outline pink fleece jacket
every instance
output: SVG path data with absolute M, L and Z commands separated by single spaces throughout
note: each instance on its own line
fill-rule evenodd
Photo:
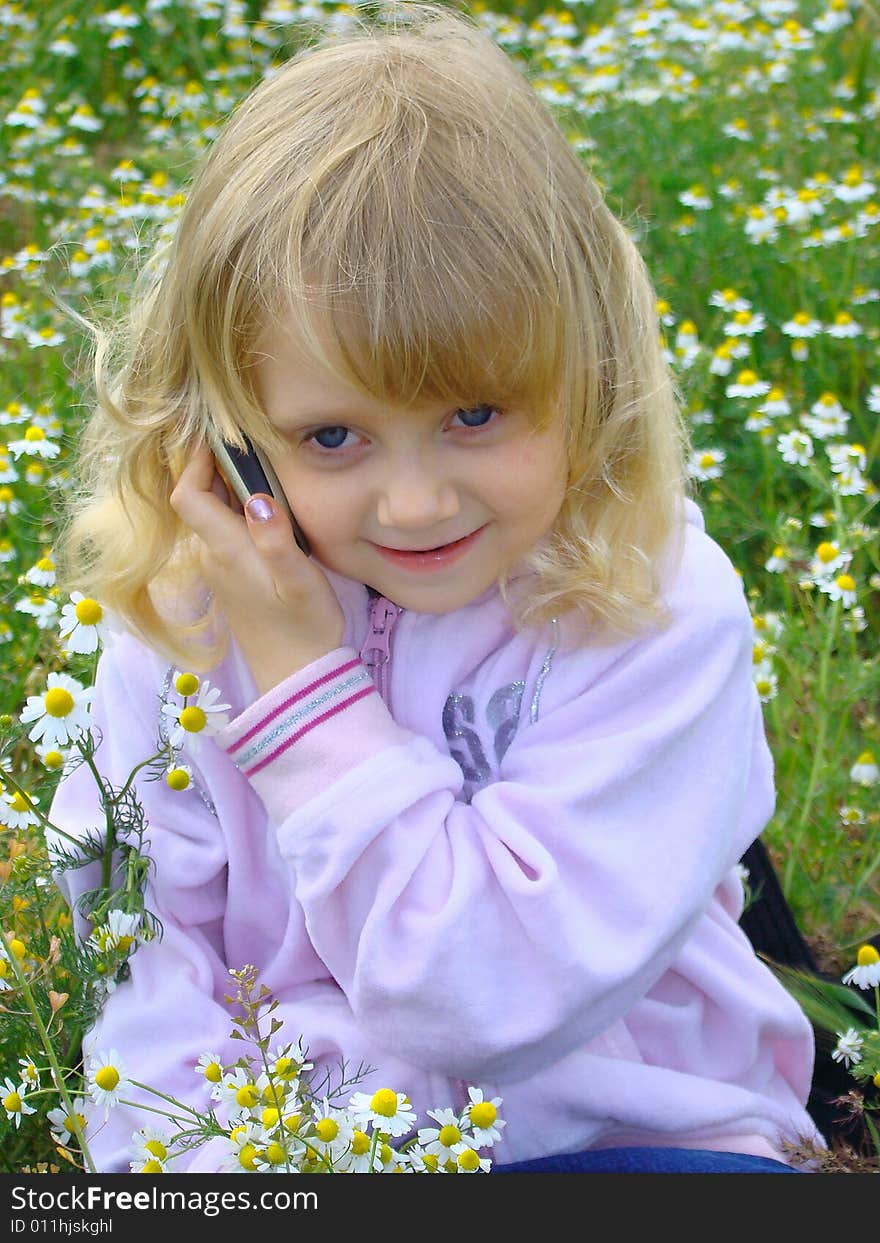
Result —
M 451 615 L 414 614 L 328 571 L 346 617 L 345 643 L 260 698 L 236 647 L 209 677 L 232 707 L 229 723 L 194 754 L 196 788 L 175 794 L 160 781 L 138 781 L 154 863 L 146 900 L 164 924 L 164 938 L 139 947 L 86 1043 L 87 1050 L 117 1050 L 131 1075 L 193 1104 L 208 1104 L 207 1084 L 193 1069 L 203 1051 L 235 1061 L 243 1047 L 229 1037 L 227 968 L 254 964 L 278 1001 L 287 1039 L 303 1038 L 317 1067 L 365 1061 L 378 1069 L 358 1089 L 405 1091 L 426 1126 L 425 1109 L 463 1104 L 468 1083 L 502 1099 L 507 1127 L 491 1155 L 496 1164 L 601 1145 L 661 1144 L 778 1154 L 780 1138 L 818 1137 L 805 1107 L 814 1062 L 812 1031 L 801 1010 L 758 959 L 737 923 L 743 902 L 737 863 L 774 808 L 772 765 L 752 676 L 752 625 L 739 578 L 688 500 L 683 556 L 663 586 L 673 624 L 611 645 L 571 644 L 565 621 L 516 634 L 495 588 Z M 106 649 L 99 664 L 94 718 L 103 735 L 97 766 L 116 785 L 153 750 L 171 669 L 128 634 Z M 102 1171 L 128 1171 L 130 1135 L 151 1117 L 123 1108 L 91 1114 L 92 1148 Z M 84 766 L 60 785 L 51 812 L 55 823 L 75 834 L 101 822 L 93 780 Z M 188 1164 L 192 1170 L 219 1170 L 223 1141 L 211 1141 Z M 62 876 L 69 900 L 94 878 L 82 869 Z

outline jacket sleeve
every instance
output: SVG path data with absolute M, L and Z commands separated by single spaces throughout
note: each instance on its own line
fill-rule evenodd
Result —
M 116 1051 L 128 1078 L 150 1085 L 204 1111 L 209 1103 L 207 1086 L 194 1069 L 200 1054 L 211 1050 L 232 1061 L 241 1053 L 229 1044 L 229 1014 L 215 999 L 230 988 L 222 953 L 222 924 L 225 905 L 225 846 L 217 821 L 193 790 L 175 793 L 162 781 L 137 782 L 148 825 L 145 844 L 153 863 L 145 894 L 147 909 L 158 915 L 164 930 L 162 938 L 139 946 L 131 961 L 131 976 L 108 995 L 98 1021 L 84 1039 L 85 1055 Z M 101 653 L 92 718 L 94 737 L 102 736 L 94 760 L 103 778 L 120 788 L 135 765 L 156 752 L 159 684 L 156 659 L 128 635 Z M 87 1115 L 87 1142 L 100 1172 L 128 1172 L 131 1134 L 146 1124 L 162 1127 L 164 1120 L 155 1114 L 118 1105 L 109 1112 L 90 1106 Z M 78 838 L 105 822 L 94 778 L 85 763 L 58 785 L 49 819 L 66 833 Z M 71 906 L 81 892 L 98 884 L 97 864 L 58 873 L 58 884 Z M 165 1110 L 167 1104 L 132 1087 L 124 1096 Z M 90 925 L 77 914 L 76 923 L 79 935 L 88 935 Z M 177 1168 L 184 1169 L 191 1158 L 185 1158 Z
M 673 624 L 616 649 L 615 659 L 597 660 L 595 647 L 560 658 L 544 692 L 539 720 L 522 725 L 503 758 L 498 779 L 462 802 L 462 773 L 455 761 L 428 739 L 398 727 L 363 673 L 353 649 L 341 649 L 283 683 L 227 726 L 223 744 L 257 789 L 276 825 L 281 852 L 289 860 L 311 939 L 370 1037 L 403 1060 L 473 1081 L 524 1078 L 588 1041 L 625 1015 L 673 963 L 724 878 L 773 811 L 772 767 L 751 672 L 752 626 L 740 583 L 718 547 L 703 538 L 688 557 L 688 572 L 667 595 Z

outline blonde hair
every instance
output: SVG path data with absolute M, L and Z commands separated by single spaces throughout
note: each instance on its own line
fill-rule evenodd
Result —
M 259 332 L 283 315 L 310 355 L 359 391 L 397 406 L 429 401 L 517 403 L 541 426 L 559 416 L 565 420 L 570 468 L 568 492 L 551 533 L 529 557 L 528 593 L 518 598 L 506 576 L 498 584 L 518 629 L 576 609 L 595 641 L 665 622 L 657 566 L 681 525 L 686 437 L 660 342 L 654 292 L 640 255 L 534 89 L 506 54 L 469 19 L 436 5 L 407 4 L 387 21 L 309 45 L 251 93 L 229 118 L 194 180 L 168 252 L 143 269 L 119 332 L 96 330 L 96 406 L 83 434 L 68 521 L 55 550 L 65 582 L 98 598 L 154 647 L 189 668 L 208 669 L 225 653 L 227 637 L 199 588 L 194 543 L 168 502 L 189 450 L 212 428 L 243 448 L 243 435 L 270 454 L 286 450 L 258 404 L 248 374 Z M 190 610 L 162 605 L 191 598 Z

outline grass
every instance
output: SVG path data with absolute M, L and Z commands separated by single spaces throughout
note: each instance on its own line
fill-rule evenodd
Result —
M 880 267 L 878 16 L 875 6 L 803 1 L 787 10 L 759 3 L 627 7 L 601 1 L 545 12 L 535 3 L 473 8 L 528 72 L 639 243 L 657 286 L 661 326 L 693 432 L 693 470 L 708 528 L 741 573 L 755 622 L 755 674 L 776 766 L 778 806 L 764 836 L 797 919 L 824 970 L 836 975 L 852 964 L 857 946 L 880 931 L 880 811 L 868 757 L 880 757 L 878 622 L 880 554 L 876 516 L 880 421 Z M 0 111 L 5 173 L 0 188 L 0 712 L 13 719 L 53 670 L 92 680 L 93 658 L 63 656 L 57 634 L 58 599 L 47 566 L 56 530 L 59 490 L 69 485 L 71 452 L 88 397 L 81 337 L 52 299 L 52 290 L 88 314 L 109 311 L 151 236 L 172 225 L 194 163 L 235 101 L 296 43 L 295 4 L 242 4 L 236 21 L 210 0 L 175 0 L 148 13 L 145 0 L 121 6 L 30 2 L 0 5 Z M 80 984 L 52 960 L 53 938 L 70 935 L 63 902 L 34 885 L 40 835 L 25 823 L 0 835 L 1 927 L 27 944 L 57 994 L 76 995 Z M 45 809 L 56 778 L 26 740 L 8 726 L 7 770 Z M 59 1159 L 50 1141 L 25 1123 L 4 1138 L 6 1168 Z M 14 1034 L 0 1039 L 0 1076 L 15 1069 L 20 1050 Z M 789 461 L 779 447 L 794 433 L 810 438 L 812 455 Z M 46 441 L 59 447 L 53 458 L 33 454 Z M 345 13 L 345 6 L 324 4 L 325 15 Z

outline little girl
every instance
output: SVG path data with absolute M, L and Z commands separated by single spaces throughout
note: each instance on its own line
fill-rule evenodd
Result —
M 196 178 L 165 262 L 152 264 L 135 295 L 117 368 L 106 341 L 98 353 L 98 404 L 82 444 L 80 501 L 60 547 L 68 579 L 109 605 L 127 629 L 101 656 L 94 711 L 100 772 L 117 784 L 153 749 L 174 670 L 208 671 L 230 709 L 225 724 L 189 755 L 193 789 L 139 782 L 153 863 L 146 897 L 165 934 L 139 947 L 86 1042 L 86 1051 L 116 1049 L 134 1077 L 203 1108 L 207 1097 L 193 1066 L 207 1049 L 232 1063 L 242 1051 L 229 1037 L 227 968 L 255 964 L 291 1039 L 302 1037 L 315 1068 L 365 1061 L 377 1069 L 366 1088 L 406 1091 L 424 1127 L 427 1107 L 468 1105 L 467 1084 L 502 1100 L 506 1129 L 491 1153 L 495 1168 L 789 1171 L 785 1142 L 819 1138 L 805 1109 L 814 1058 L 810 1025 L 738 928 L 743 894 L 736 864 L 774 810 L 772 766 L 752 677 L 752 625 L 739 578 L 684 494 L 684 437 L 661 350 L 650 282 L 633 245 L 525 77 L 475 24 L 443 8 L 408 6 L 404 19 L 312 45 L 257 88 L 230 118 Z M 231 504 L 208 445 L 219 437 L 243 449 L 246 437 L 270 461 L 311 552 L 298 548 L 289 519 L 268 494 Z M 91 1149 L 103 1171 L 128 1171 L 130 1136 L 150 1116 L 122 1107 L 90 1119 Z M 59 787 L 51 818 L 72 834 L 99 822 L 94 783 L 84 765 Z M 219 1170 L 218 1140 L 190 1158 L 190 1170 Z M 66 872 L 70 900 L 89 874 Z

